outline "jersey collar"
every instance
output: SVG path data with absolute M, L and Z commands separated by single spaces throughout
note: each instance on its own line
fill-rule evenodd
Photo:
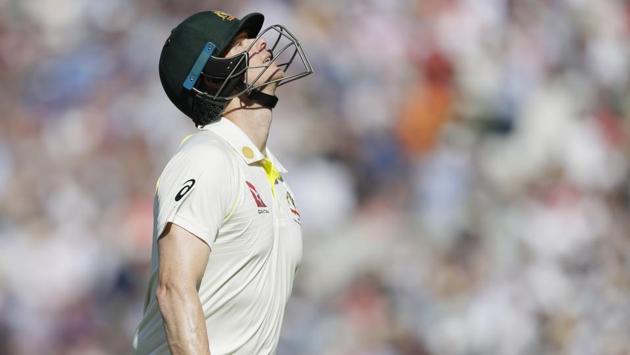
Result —
M 251 164 L 262 160 L 266 157 L 269 159 L 280 173 L 287 173 L 287 170 L 283 166 L 267 147 L 265 147 L 265 155 L 255 146 L 251 140 L 235 123 L 224 117 L 222 117 L 219 121 L 211 123 L 200 128 L 201 129 L 211 131 L 218 135 L 230 144 L 232 147 L 247 164 Z

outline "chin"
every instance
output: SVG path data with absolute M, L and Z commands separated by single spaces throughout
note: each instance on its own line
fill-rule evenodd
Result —
M 285 73 L 282 69 L 279 68 L 274 66 L 274 67 L 269 68 L 274 70 L 274 71 L 269 80 L 275 80 L 284 78 L 286 74 Z
M 274 73 L 274 74 L 271 79 L 271 80 L 275 80 L 284 78 L 285 76 L 285 72 L 279 69 L 278 70 L 278 71 Z
M 275 66 L 270 66 L 266 71 L 256 82 L 256 84 L 260 83 L 264 83 L 269 81 L 281 79 L 285 77 L 285 72 L 281 69 Z M 253 73 L 249 75 L 253 78 L 254 78 L 260 73 Z M 251 84 L 249 80 L 248 79 L 248 84 Z

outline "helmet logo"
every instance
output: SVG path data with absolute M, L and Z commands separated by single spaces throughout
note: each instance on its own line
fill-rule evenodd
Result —
M 226 13 L 222 11 L 217 10 L 212 12 L 223 20 L 231 21 L 235 19 L 235 17 Z

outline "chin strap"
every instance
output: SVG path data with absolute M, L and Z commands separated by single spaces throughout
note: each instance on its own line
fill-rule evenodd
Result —
M 267 94 L 260 91 L 261 90 L 254 89 L 247 94 L 247 98 L 252 101 L 257 103 L 266 108 L 273 109 L 276 105 L 278 101 L 278 97 L 276 96 Z

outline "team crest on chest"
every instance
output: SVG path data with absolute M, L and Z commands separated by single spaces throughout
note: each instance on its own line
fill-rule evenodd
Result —
M 254 185 L 248 181 L 246 181 L 246 183 L 254 200 L 256 204 L 259 209 L 259 213 L 268 213 L 270 212 L 266 209 L 267 207 L 258 191 L 256 189 L 255 185 Z M 264 210 L 259 208 L 265 208 Z

